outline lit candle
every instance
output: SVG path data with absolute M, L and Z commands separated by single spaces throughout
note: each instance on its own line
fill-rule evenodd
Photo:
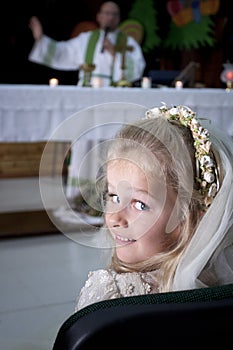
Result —
M 229 81 L 233 81 L 233 71 L 229 70 L 227 71 L 226 72 L 226 80 Z
M 141 83 L 141 87 L 144 88 L 151 88 L 151 79 L 148 77 L 143 77 Z
M 49 84 L 52 88 L 53 87 L 57 86 L 59 82 L 58 79 L 54 78 L 52 78 L 49 80 Z
M 99 77 L 93 77 L 92 80 L 92 86 L 95 88 L 99 88 L 103 86 L 103 82 L 101 78 Z
M 182 89 L 183 87 L 183 82 L 178 80 L 177 82 L 176 80 L 175 87 L 177 89 Z

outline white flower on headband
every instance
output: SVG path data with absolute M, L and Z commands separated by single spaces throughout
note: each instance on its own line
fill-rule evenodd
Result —
M 210 168 L 214 166 L 214 163 L 210 156 L 206 155 L 205 154 L 202 158 L 201 156 L 200 163 L 202 166 L 207 166 L 205 167 Z
M 161 113 L 160 108 L 156 108 L 158 107 L 154 108 L 150 110 L 147 111 L 145 117 L 149 119 L 150 118 L 156 118 L 161 117 Z
M 215 179 L 215 177 L 213 173 L 208 172 L 204 172 L 204 180 L 205 180 L 209 183 L 213 183 Z
M 199 186 L 200 192 L 204 195 L 205 199 L 205 204 L 207 207 L 211 204 L 213 199 L 217 193 L 219 188 L 218 174 L 217 167 L 214 157 L 213 153 L 211 151 L 211 142 L 209 136 L 209 131 L 205 128 L 202 127 L 196 117 L 196 113 L 188 107 L 184 106 L 174 106 L 169 109 L 164 103 L 160 108 L 154 108 L 146 112 L 145 118 L 157 118 L 162 117 L 168 120 L 174 120 L 179 121 L 181 125 L 190 129 L 191 130 L 194 142 L 196 162 L 196 179 L 195 179 Z

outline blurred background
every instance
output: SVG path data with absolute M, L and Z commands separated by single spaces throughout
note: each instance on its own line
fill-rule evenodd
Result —
M 150 70 L 182 70 L 191 60 L 200 63 L 196 79 L 203 87 L 223 87 L 220 78 L 220 74 L 223 69 L 223 62 L 233 62 L 233 32 L 231 2 L 224 0 L 207 0 L 202 2 L 209 3 L 209 12 L 203 16 L 202 28 L 202 32 L 193 31 L 193 23 L 188 23 L 188 19 L 179 26 L 175 26 L 173 19 L 179 15 L 179 20 L 182 21 L 179 11 L 180 3 L 191 3 L 191 1 L 138 0 L 116 1 L 121 9 L 122 21 L 130 18 L 133 10 L 138 16 L 137 20 L 145 23 L 147 28 L 142 45 L 151 37 L 151 41 L 148 46 L 144 45 L 143 50 L 147 64 L 145 73 Z M 71 37 L 76 25 L 83 21 L 95 21 L 95 13 L 103 1 L 97 0 L 10 0 L 4 3 L 4 8 L 1 12 L 0 30 L 1 40 L 0 71 L 0 84 L 48 84 L 48 80 L 56 74 L 61 85 L 77 85 L 77 71 L 59 71 L 28 62 L 28 56 L 33 44 L 33 40 L 30 29 L 28 27 L 29 18 L 34 15 L 38 16 L 42 23 L 46 34 L 57 40 L 66 40 Z M 151 18 L 143 18 L 143 11 L 137 13 L 134 7 L 141 2 L 144 6 L 152 8 Z M 201 21 L 197 12 L 193 22 Z M 150 30 L 153 30 L 152 36 Z

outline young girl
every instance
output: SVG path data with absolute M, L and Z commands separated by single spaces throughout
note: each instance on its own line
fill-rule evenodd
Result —
M 124 126 L 112 141 L 108 150 L 107 161 L 99 181 L 102 185 L 104 213 L 106 230 L 114 244 L 112 259 L 108 268 L 90 272 L 88 278 L 77 300 L 76 311 L 91 303 L 118 297 L 196 288 L 233 282 L 233 212 L 233 140 L 208 125 L 208 130 L 200 125 L 195 113 L 187 107 L 181 106 L 169 108 L 164 106 L 147 111 L 144 118 L 133 124 Z

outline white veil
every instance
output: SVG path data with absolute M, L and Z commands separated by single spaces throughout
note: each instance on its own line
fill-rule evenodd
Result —
M 222 184 L 218 193 L 198 226 L 196 231 L 191 241 L 179 263 L 174 277 L 173 290 L 180 290 L 204 287 L 217 284 L 224 284 L 233 283 L 233 140 L 220 130 L 219 131 L 209 124 L 208 129 L 210 133 L 212 144 L 219 153 L 222 164 L 223 178 Z

